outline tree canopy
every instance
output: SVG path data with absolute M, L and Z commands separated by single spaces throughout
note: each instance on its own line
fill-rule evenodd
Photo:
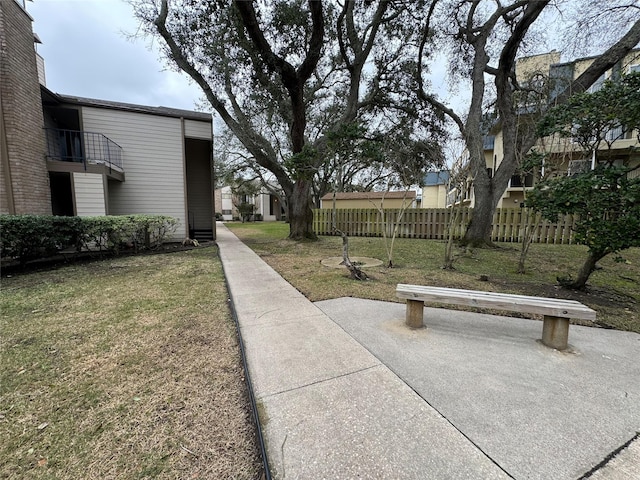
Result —
M 626 134 L 635 131 L 636 135 L 640 135 L 640 72 L 632 72 L 617 80 L 607 80 L 600 89 L 594 92 L 581 92 L 570 97 L 564 105 L 554 107 L 549 110 L 538 125 L 537 134 L 542 137 L 550 136 L 556 134 L 564 138 L 571 138 L 581 146 L 582 150 L 591 156 L 592 152 L 599 149 L 604 143 L 608 147 L 605 151 L 610 152 L 613 142 L 619 140 Z
M 312 238 L 312 195 L 320 196 L 333 184 L 348 188 L 368 188 L 397 171 L 398 162 L 407 161 L 412 151 L 426 167 L 442 163 L 442 119 L 449 118 L 457 127 L 469 153 L 476 200 L 473 217 L 465 238 L 468 244 L 488 242 L 492 214 L 520 160 L 535 143 L 537 133 L 522 122 L 521 94 L 532 91 L 531 85 L 519 84 L 515 74 L 516 59 L 544 35 L 544 26 L 555 11 L 567 14 L 573 8 L 581 34 L 590 31 L 606 32 L 599 46 L 604 52 L 547 105 L 565 102 L 571 95 L 582 92 L 640 42 L 639 6 L 623 0 L 573 2 L 545 0 L 422 0 L 415 2 L 376 1 L 288 0 L 261 2 L 233 0 L 131 0 L 146 32 L 162 39 L 165 55 L 172 65 L 187 73 L 202 89 L 208 102 L 246 151 L 242 159 L 257 178 L 268 172 L 280 185 L 288 211 L 291 238 Z M 428 78 L 438 53 L 447 52 L 452 79 L 458 91 L 468 87 L 471 93 L 467 107 L 456 113 L 454 106 L 435 94 Z M 494 113 L 502 133 L 504 159 L 490 177 L 485 164 L 483 145 L 487 114 Z
M 562 213 L 576 215 L 574 226 L 575 240 L 589 248 L 588 256 L 576 279 L 563 281 L 564 285 L 574 288 L 584 288 L 598 261 L 605 256 L 640 244 L 640 177 L 638 173 L 640 162 L 635 160 L 614 164 L 610 148 L 605 150 L 604 157 L 594 170 L 576 175 L 556 177 L 540 183 L 528 196 L 526 204 L 541 212 L 544 217 L 554 223 Z M 610 132 L 624 129 L 618 127 L 623 124 L 628 130 L 640 128 L 640 73 L 634 73 L 617 82 L 606 82 L 600 91 L 572 96 L 565 106 L 552 108 L 539 124 L 540 135 L 559 134 L 576 138 L 582 146 L 584 154 L 588 155 L 604 141 Z M 613 141 L 606 140 L 609 147 Z
M 414 9 L 392 1 L 352 1 L 344 2 L 302 1 L 250 2 L 246 1 L 132 0 L 146 32 L 163 38 L 166 56 L 177 67 L 189 74 L 202 89 L 212 107 L 249 154 L 245 157 L 252 165 L 269 171 L 281 186 L 287 201 L 290 238 L 314 238 L 312 228 L 311 193 L 321 173 L 331 168 L 330 157 L 345 154 L 332 149 L 331 141 L 350 129 L 361 132 L 358 138 L 350 139 L 351 145 L 374 144 L 379 155 L 386 156 L 393 154 L 380 139 L 410 131 L 405 140 L 426 143 L 441 132 L 435 125 L 431 112 L 407 103 L 401 93 L 407 89 L 403 76 L 394 74 L 412 68 L 403 51 L 412 42 Z

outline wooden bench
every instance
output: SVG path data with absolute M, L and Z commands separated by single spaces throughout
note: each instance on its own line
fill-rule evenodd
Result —
M 542 339 L 543 344 L 562 351 L 568 347 L 569 318 L 590 320 L 594 321 L 597 315 L 595 311 L 576 301 L 561 299 L 547 298 L 488 292 L 403 284 L 398 284 L 396 291 L 397 297 L 406 299 L 407 306 L 406 315 L 406 324 L 412 328 L 423 328 L 423 316 L 424 302 L 451 304 L 544 315 Z

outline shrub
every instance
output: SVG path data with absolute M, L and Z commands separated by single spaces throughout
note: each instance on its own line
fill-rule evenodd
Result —
M 122 247 L 137 249 L 152 248 L 163 243 L 167 235 L 174 231 L 177 223 L 174 218 L 160 215 L 140 215 L 85 217 L 70 217 L 31 215 L 0 215 L 0 255 L 4 258 L 17 258 L 22 265 L 27 261 L 52 255 L 66 248 L 73 247 L 78 251 L 85 250 L 96 250 L 101 252 L 118 253 Z

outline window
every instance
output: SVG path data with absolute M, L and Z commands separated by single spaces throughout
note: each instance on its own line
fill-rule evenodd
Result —
M 588 90 L 589 93 L 593 93 L 599 91 L 603 86 L 606 79 L 606 73 L 603 73 L 594 83 Z
M 638 65 L 630 65 L 629 68 L 629 73 L 638 72 L 640 72 L 640 64 L 636 64 Z
M 524 178 L 519 175 L 513 175 L 510 181 L 510 188 L 521 187 L 519 188 L 526 187 L 533 187 L 533 174 L 526 174 Z

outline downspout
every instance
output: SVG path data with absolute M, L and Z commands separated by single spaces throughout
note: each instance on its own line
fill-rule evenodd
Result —
M 105 207 L 105 215 L 109 216 L 109 189 L 107 176 L 104 172 L 102 175 L 103 185 L 103 199 Z
M 8 205 L 8 214 L 16 214 L 10 165 L 8 151 L 7 139 L 5 126 L 3 106 L 1 95 L 0 98 L 0 137 L 1 143 L 0 151 L 1 163 L 5 178 L 5 188 Z
M 210 153 L 209 157 L 210 167 L 210 180 L 212 200 L 212 230 L 213 240 L 215 241 L 217 236 L 216 227 L 216 210 L 215 187 L 215 172 L 214 149 L 214 142 L 213 131 L 212 129 L 211 138 L 209 145 L 209 149 Z
M 76 196 L 74 172 L 70 172 L 69 174 L 71 193 L 72 206 L 73 212 L 73 216 L 78 216 L 77 209 Z
M 185 121 L 184 117 L 180 117 L 181 129 L 182 156 L 183 178 L 184 213 L 185 222 L 184 229 L 184 237 L 189 239 L 189 221 L 188 206 L 187 183 L 186 154 L 185 131 Z

